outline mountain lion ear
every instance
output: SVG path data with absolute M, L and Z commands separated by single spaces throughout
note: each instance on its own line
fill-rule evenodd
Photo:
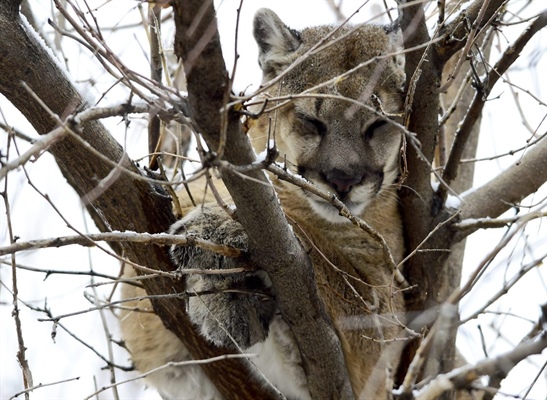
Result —
M 254 25 L 253 34 L 259 48 L 259 64 L 264 74 L 277 73 L 286 64 L 292 61 L 290 55 L 299 48 L 302 42 L 299 32 L 291 29 L 284 24 L 274 11 L 269 9 L 263 8 L 257 11 L 254 18 Z

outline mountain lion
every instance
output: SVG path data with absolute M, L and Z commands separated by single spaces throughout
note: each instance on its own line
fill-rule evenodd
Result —
M 402 108 L 404 73 L 400 60 L 394 55 L 398 47 L 397 33 L 386 27 L 366 24 L 353 27 L 318 26 L 298 31 L 288 28 L 272 10 L 260 9 L 254 17 L 254 36 L 259 47 L 259 59 L 264 84 L 279 77 L 258 99 L 268 99 L 268 106 L 279 105 L 274 111 L 262 113 L 250 128 L 249 135 L 258 153 L 268 146 L 268 131 L 279 151 L 280 159 L 288 168 L 324 191 L 335 194 L 353 214 L 363 219 L 384 238 L 396 264 L 403 258 L 403 242 L 396 190 L 402 134 L 392 122 Z M 402 296 L 394 277 L 393 266 L 377 238 L 352 224 L 329 202 L 303 189 L 272 177 L 280 202 L 296 234 L 312 260 L 317 288 L 341 340 L 353 390 L 358 399 L 385 398 L 387 370 L 398 366 L 398 353 L 393 339 L 403 336 L 404 309 Z M 289 328 L 280 316 L 268 276 L 263 270 L 245 273 L 216 275 L 192 274 L 187 276 L 187 291 L 204 294 L 189 297 L 188 314 L 202 335 L 216 345 L 236 347 L 253 354 L 251 372 L 255 379 L 268 381 L 289 399 L 306 399 L 310 396 L 299 353 Z M 154 314 L 124 311 L 122 318 L 123 336 L 137 368 L 143 373 L 168 362 L 191 359 L 188 351 Z M 188 208 L 183 218 L 172 226 L 170 233 L 192 235 L 246 250 L 247 238 L 242 226 L 211 200 L 203 207 Z M 147 381 L 166 399 L 190 399 L 221 398 L 220 394 L 198 366 L 169 367 L 151 375 Z M 173 246 L 170 251 L 174 263 L 181 269 L 220 269 L 237 267 L 233 260 L 198 248 Z M 125 298 L 145 295 L 141 289 L 125 285 L 123 294 Z

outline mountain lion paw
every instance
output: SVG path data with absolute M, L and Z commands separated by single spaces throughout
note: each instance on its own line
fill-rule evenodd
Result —
M 218 274 L 193 273 L 186 276 L 188 299 L 188 313 L 192 322 L 198 326 L 202 335 L 216 345 L 232 347 L 236 344 L 244 350 L 267 337 L 269 325 L 276 311 L 276 306 L 269 279 L 265 271 L 256 271 Z M 190 213 L 171 226 L 170 233 L 205 239 L 217 244 L 230 246 L 246 251 L 248 247 L 247 236 L 242 226 L 230 218 L 221 208 L 214 206 L 205 206 Z M 180 270 L 196 269 L 203 270 L 222 270 L 242 267 L 246 265 L 233 258 L 226 257 L 207 250 L 196 247 L 173 245 L 170 250 L 171 257 Z

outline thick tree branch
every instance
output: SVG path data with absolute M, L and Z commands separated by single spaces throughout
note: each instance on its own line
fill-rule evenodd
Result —
M 161 39 L 161 13 L 162 7 L 158 5 L 149 4 L 148 17 L 148 25 L 150 45 L 151 63 L 151 79 L 161 83 L 163 70 L 161 48 L 160 49 Z M 158 167 L 157 156 L 153 154 L 160 150 L 160 139 L 161 121 L 157 115 L 150 115 L 148 127 L 148 148 L 150 155 L 149 168 L 156 171 Z
M 439 108 L 438 91 L 443 66 L 453 54 L 464 46 L 468 27 L 475 24 L 484 1 L 475 1 L 439 33 L 446 36 L 445 42 L 438 44 L 432 44 L 423 52 L 413 52 L 406 55 L 407 89 L 410 93 L 411 103 L 405 112 L 411 112 L 407 122 L 409 130 L 416 133 L 422 147 L 422 151 L 428 161 L 432 161 L 438 132 L 438 112 Z M 447 212 L 443 207 L 443 197 L 433 191 L 430 185 L 430 167 L 410 148 L 407 152 L 407 159 L 409 175 L 401 192 L 401 198 L 406 236 L 407 249 L 410 253 L 428 234 L 437 224 L 448 217 Z M 453 290 L 458 282 L 448 281 L 450 275 L 445 272 L 447 252 L 432 251 L 415 254 L 406 265 L 406 277 L 411 285 L 417 285 L 417 290 L 408 293 L 407 303 L 410 310 L 419 311 L 437 307 Z M 402 8 L 400 21 L 407 49 L 430 41 L 421 3 Z M 426 243 L 430 250 L 451 248 L 454 240 L 447 226 L 446 230 L 441 230 Z M 495 14 L 504 0 L 491 0 L 483 11 L 481 21 L 477 21 L 477 27 L 483 27 Z
M 547 139 L 544 138 L 529 150 L 518 163 L 513 165 L 483 186 L 464 195 L 461 210 L 462 220 L 488 217 L 495 218 L 513 206 L 517 205 L 524 198 L 534 192 L 547 181 Z M 456 239 L 461 239 L 474 231 L 468 230 L 456 236 Z
M 463 231 L 467 237 L 467 231 L 471 231 L 473 232 L 479 229 L 486 229 L 507 227 L 521 220 L 526 219 L 532 220 L 533 219 L 547 217 L 547 211 L 540 212 L 536 211 L 531 211 L 530 213 L 520 214 L 514 217 L 502 218 L 492 218 L 488 217 L 482 218 L 461 220 L 452 227 Z
M 438 89 L 443 66 L 430 45 L 423 52 L 415 51 L 406 55 L 407 91 L 414 92 L 410 106 L 410 114 L 407 122 L 409 130 L 416 133 L 421 146 L 422 155 L 428 160 L 423 160 L 421 155 L 409 146 L 406 156 L 409 174 L 404 186 L 400 191 L 407 249 L 410 254 L 420 245 L 422 250 L 434 249 L 445 249 L 450 247 L 450 236 L 445 234 L 446 228 L 440 230 L 425 243 L 422 242 L 438 224 L 448 219 L 449 215 L 442 212 L 441 205 L 432 188 L 430 180 L 431 166 L 435 151 L 436 139 L 439 130 L 438 121 L 439 99 Z M 443 266 L 447 256 L 447 252 L 431 251 L 417 252 L 408 261 L 405 267 L 405 273 L 408 283 L 416 289 L 406 293 L 407 306 L 410 311 L 422 312 L 429 309 L 438 307 L 452 291 L 454 282 L 449 282 Z M 401 22 L 406 48 L 411 48 L 430 41 L 421 4 L 402 8 Z
M 438 140 L 437 165 L 443 166 L 446 162 L 444 155 L 445 146 L 449 148 L 453 141 L 460 122 L 465 116 L 470 104 L 474 98 L 475 90 L 469 83 L 473 66 L 468 62 L 461 69 L 460 74 L 454 77 L 452 84 L 445 93 L 441 93 L 441 100 L 450 104 L 450 110 L 443 110 L 448 117 L 445 123 L 440 122 Z M 450 360 L 457 356 L 455 351 L 457 331 L 457 324 L 446 327 L 445 344 L 433 346 L 430 352 L 428 365 L 435 364 L 434 360 L 445 360 L 445 371 L 449 368 Z M 455 285 L 461 281 L 462 269 L 466 244 L 465 239 L 452 245 L 450 249 L 450 253 L 446 261 L 445 274 L 447 282 L 451 282 Z M 472 187 L 475 167 L 475 163 L 468 163 L 460 166 L 458 177 L 450 186 L 455 193 L 461 193 Z M 466 144 L 464 152 L 465 157 L 474 158 L 476 154 L 480 131 L 480 124 L 476 124 Z M 443 77 L 455 70 L 455 66 L 462 55 L 457 53 L 444 65 Z M 491 36 L 481 37 L 480 51 L 483 57 L 488 58 L 491 45 Z M 484 73 L 484 68 L 478 62 L 473 69 L 480 74 Z M 441 192 L 440 197 L 444 204 L 447 195 Z M 445 186 L 441 185 L 438 189 L 439 193 Z M 424 371 L 425 376 L 430 375 L 428 370 Z M 441 341 L 437 340 L 436 345 Z
M 427 160 L 423 161 L 421 157 L 410 145 L 406 155 L 409 174 L 405 182 L 406 187 L 401 190 L 401 199 L 403 206 L 403 220 L 407 231 L 412 231 L 412 235 L 406 235 L 407 248 L 409 252 L 416 248 L 430 232 L 437 223 L 431 219 L 433 215 L 438 213 L 433 210 L 435 201 L 430 182 L 430 168 L 435 149 L 435 140 L 438 130 L 438 120 L 439 98 L 437 91 L 443 66 L 435 60 L 431 45 L 422 51 L 415 51 L 407 54 L 405 67 L 407 78 L 407 91 L 412 92 L 413 103 L 406 105 L 411 108 L 404 111 L 410 114 L 406 123 L 409 130 L 416 133 L 421 146 L 421 151 Z M 401 8 L 400 22 L 403 33 L 405 48 L 411 48 L 428 42 L 430 38 L 425 21 L 423 9 L 421 3 L 417 5 Z M 410 259 L 406 267 L 407 279 L 411 285 L 419 283 L 421 287 L 411 297 L 409 306 L 413 310 L 424 310 L 428 290 L 422 290 L 430 284 L 422 265 L 431 265 L 431 261 L 424 264 L 422 257 L 431 257 L 431 253 L 423 253 Z
M 273 189 L 263 171 L 252 171 L 248 174 L 253 180 L 247 180 L 229 170 L 224 170 L 223 179 L 237 207 L 237 216 L 249 235 L 251 258 L 270 275 L 283 318 L 289 324 L 299 346 L 312 398 L 353 398 L 338 337 L 316 291 L 311 264 L 285 219 Z M 247 136 L 242 132 L 238 115 L 225 109 L 230 88 L 220 44 L 212 2 L 198 0 L 182 1 L 174 1 L 176 29 L 175 51 L 183 60 L 186 70 L 190 104 L 196 124 L 208 143 L 209 148 L 224 153 L 225 159 L 235 165 L 251 164 L 256 159 Z M 225 147 L 218 147 L 225 142 Z

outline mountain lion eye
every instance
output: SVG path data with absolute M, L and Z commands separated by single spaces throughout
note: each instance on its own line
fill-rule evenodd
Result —
M 387 120 L 378 119 L 371 124 L 367 127 L 364 133 L 366 139 L 372 139 L 373 136 L 375 131 L 376 130 L 387 124 Z
M 303 129 L 303 133 L 308 134 L 313 134 L 322 136 L 326 134 L 327 130 L 327 127 L 325 123 L 315 118 L 303 115 L 299 115 L 298 118 L 300 122 Z

